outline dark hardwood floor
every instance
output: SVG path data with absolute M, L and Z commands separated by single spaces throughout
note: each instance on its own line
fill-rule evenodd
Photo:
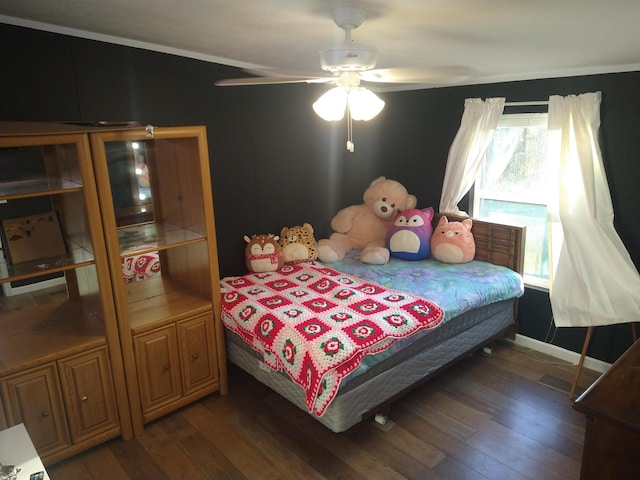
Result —
M 493 355 L 475 354 L 405 397 L 393 407 L 388 423 L 383 428 L 368 420 L 341 434 L 334 434 L 300 410 L 235 367 L 230 367 L 230 394 L 223 397 L 215 394 L 148 425 L 143 434 L 129 442 L 118 439 L 47 468 L 52 480 L 115 479 L 145 480 L 174 479 L 435 479 L 465 480 L 469 479 L 546 480 L 579 478 L 585 418 L 571 407 L 567 393 L 576 368 L 571 365 L 504 341 L 494 344 Z M 589 385 L 598 375 L 585 370 L 581 380 L 583 386 Z

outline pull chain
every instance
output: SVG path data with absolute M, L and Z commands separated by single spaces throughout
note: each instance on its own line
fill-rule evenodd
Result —
M 349 108 L 347 108 L 347 140 L 346 147 L 348 151 L 353 153 L 354 151 L 353 134 L 351 113 Z

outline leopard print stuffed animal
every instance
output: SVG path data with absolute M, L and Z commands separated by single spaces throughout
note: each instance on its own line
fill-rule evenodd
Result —
M 313 261 L 317 259 L 318 252 L 318 248 L 314 233 L 313 227 L 309 223 L 305 223 L 301 226 L 283 227 L 281 231 L 279 242 L 282 248 L 285 264 L 294 264 L 304 262 Z

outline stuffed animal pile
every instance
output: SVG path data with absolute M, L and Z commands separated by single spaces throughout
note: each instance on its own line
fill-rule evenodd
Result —
M 328 239 L 323 239 L 318 242 L 318 259 L 323 262 L 328 263 L 341 261 L 347 253 L 355 249 L 361 250 L 360 259 L 363 263 L 376 264 L 384 264 L 388 262 L 389 256 L 389 251 L 385 246 L 386 235 L 394 219 L 398 213 L 415 207 L 417 203 L 416 197 L 408 193 L 406 189 L 401 183 L 383 177 L 379 177 L 373 181 L 365 191 L 363 197 L 364 203 L 347 207 L 339 211 L 333 218 L 331 222 L 331 227 L 334 232 Z
M 362 204 L 349 206 L 339 211 L 331 221 L 332 233 L 329 238 L 316 241 L 313 227 L 308 223 L 291 227 L 282 227 L 280 235 L 264 234 L 243 237 L 246 241 L 245 256 L 247 269 L 251 272 L 267 272 L 276 270 L 286 265 L 319 260 L 324 263 L 340 262 L 351 250 L 360 250 L 359 259 L 364 263 L 385 265 L 391 256 L 398 259 L 416 261 L 432 257 L 443 263 L 465 263 L 473 260 L 475 253 L 475 243 L 471 231 L 472 219 L 450 222 L 446 216 L 441 217 L 436 228 L 432 227 L 434 208 L 416 209 L 417 197 L 408 193 L 405 187 L 396 181 L 381 176 L 372 182 L 364 192 Z

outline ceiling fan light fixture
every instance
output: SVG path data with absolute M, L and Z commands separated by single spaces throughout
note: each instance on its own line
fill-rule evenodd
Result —
M 341 87 L 335 87 L 322 95 L 313 105 L 314 111 L 323 119 L 327 121 L 338 121 L 343 118 L 347 106 L 348 96 L 348 91 Z
M 381 99 L 373 92 L 363 87 L 357 87 L 350 90 L 348 96 L 348 107 L 353 120 L 361 120 L 366 121 L 370 120 L 379 114 L 385 106 L 385 102 Z
M 385 105 L 385 102 L 374 93 L 363 87 L 343 88 L 345 87 L 335 87 L 322 95 L 313 105 L 314 111 L 323 119 L 327 121 L 338 121 L 343 118 L 346 108 L 349 108 L 350 115 L 353 120 L 358 120 L 367 121 L 378 115 Z

